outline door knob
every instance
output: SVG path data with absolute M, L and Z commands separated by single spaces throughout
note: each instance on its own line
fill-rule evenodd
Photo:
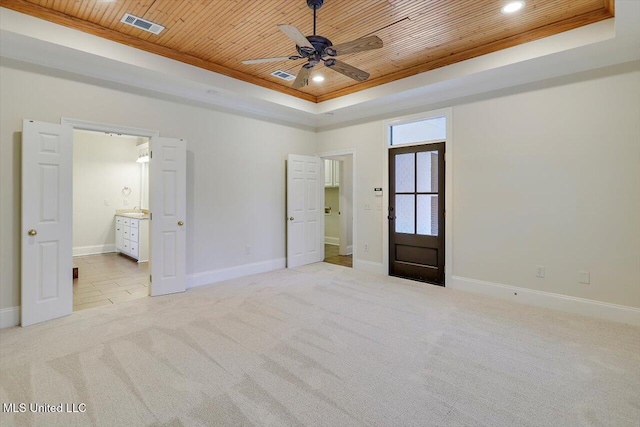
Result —
M 290 221 L 294 221 L 294 217 L 290 217 L 289 219 Z
M 37 235 L 37 231 L 35 229 L 31 229 L 28 231 L 28 235 L 32 237 Z
M 184 224 L 184 222 L 182 221 L 178 221 L 178 226 L 183 226 Z

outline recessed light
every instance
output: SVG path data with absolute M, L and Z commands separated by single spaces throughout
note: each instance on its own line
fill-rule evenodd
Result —
M 325 80 L 324 76 L 320 75 L 316 75 L 311 79 L 315 82 L 321 82 Z
M 520 10 L 524 7 L 525 3 L 524 1 L 513 1 L 508 3 L 502 7 L 501 12 L 505 14 L 509 14 L 514 13 Z

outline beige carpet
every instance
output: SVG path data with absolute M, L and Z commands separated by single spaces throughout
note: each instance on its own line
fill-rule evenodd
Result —
M 173 296 L 147 298 L 78 312 L 68 317 L 23 329 L 15 328 L 0 331 L 0 400 L 4 403 L 86 403 L 88 412 L 72 414 L 0 414 L 0 425 L 201 426 L 209 425 L 336 426 L 637 426 L 640 419 L 640 329 L 496 300 L 490 298 L 320 263 L 295 270 L 282 270 L 198 288 Z

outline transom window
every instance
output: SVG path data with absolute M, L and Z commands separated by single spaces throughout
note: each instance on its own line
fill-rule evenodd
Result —
M 438 116 L 398 124 L 390 126 L 390 145 L 394 146 L 417 143 L 435 141 L 444 141 L 446 138 L 446 116 Z

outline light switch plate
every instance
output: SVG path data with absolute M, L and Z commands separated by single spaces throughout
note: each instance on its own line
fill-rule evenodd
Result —
M 580 278 L 579 283 L 584 284 L 590 284 L 590 272 L 588 271 L 581 271 L 579 272 Z

